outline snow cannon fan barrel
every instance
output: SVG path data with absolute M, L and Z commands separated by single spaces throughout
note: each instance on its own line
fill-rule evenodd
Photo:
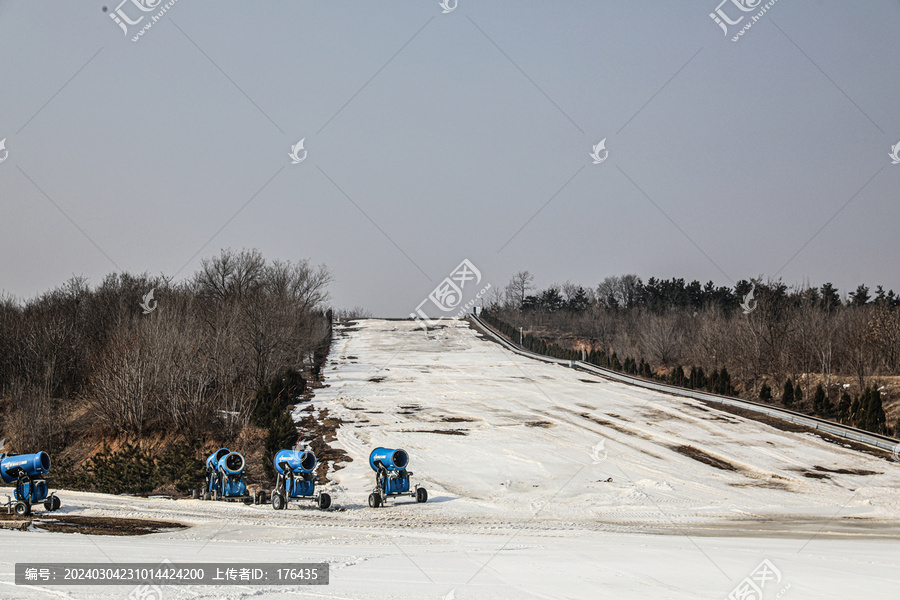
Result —
M 274 464 L 276 471 L 280 474 L 285 474 L 285 470 L 283 466 L 286 463 L 289 469 L 295 474 L 310 473 L 316 468 L 317 463 L 317 459 L 313 452 L 306 450 L 285 450 L 278 451 L 274 458 Z
M 407 452 L 401 449 L 391 449 L 380 447 L 375 449 L 370 453 L 369 462 L 372 469 L 377 472 L 379 462 L 387 471 L 400 471 L 405 470 L 408 465 L 409 459 Z
M 60 508 L 60 499 L 55 496 L 55 492 L 49 493 L 47 482 L 44 477 L 49 472 L 51 465 L 50 456 L 42 451 L 38 453 L 7 456 L 0 453 L 0 479 L 3 483 L 15 485 L 14 498 L 6 503 L 7 508 L 12 507 L 17 516 L 26 516 L 30 514 L 32 505 L 42 502 L 46 510 L 51 511 Z
M 23 473 L 29 477 L 36 478 L 49 472 L 51 464 L 49 455 L 42 451 L 34 454 L 8 456 L 0 459 L 0 478 L 3 482 L 8 484 L 17 482 L 19 475 Z
M 415 497 L 417 502 L 427 502 L 427 491 L 418 484 L 411 490 L 410 483 L 410 478 L 413 474 L 407 470 L 409 462 L 409 454 L 404 450 L 378 447 L 371 452 L 369 458 L 370 467 L 375 471 L 376 485 L 369 497 L 369 506 L 375 508 L 382 506 L 388 497 L 408 495 Z
M 216 471 L 218 467 L 218 461 L 231 453 L 230 449 L 222 448 L 217 451 L 209 456 L 206 461 L 206 466 L 208 471 Z
M 217 465 L 217 469 L 226 475 L 234 477 L 241 475 L 245 469 L 246 463 L 245 459 L 242 454 L 235 452 L 231 452 L 218 460 Z
M 304 499 L 314 500 L 320 509 L 328 509 L 331 505 L 331 495 L 324 491 L 317 491 L 318 477 L 313 473 L 318 463 L 314 452 L 307 450 L 292 450 L 284 449 L 277 452 L 273 460 L 277 472 L 276 486 L 272 493 L 272 505 L 275 510 L 285 510 L 289 501 Z

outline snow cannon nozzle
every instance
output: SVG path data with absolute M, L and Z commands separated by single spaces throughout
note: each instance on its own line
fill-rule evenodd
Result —
M 51 464 L 50 457 L 46 452 L 41 451 L 33 454 L 7 456 L 0 460 L 0 479 L 5 483 L 15 483 L 18 479 L 21 473 L 33 478 L 49 473 Z
M 245 458 L 238 452 L 230 452 L 218 461 L 217 469 L 228 475 L 236 476 L 242 474 L 246 465 Z
M 401 471 L 407 468 L 409 461 L 408 453 L 404 450 L 379 447 L 375 449 L 370 453 L 369 461 L 371 469 L 377 472 L 379 464 L 389 471 Z
M 306 450 L 289 450 L 285 449 L 279 451 L 274 458 L 274 465 L 277 472 L 281 474 L 286 473 L 283 464 L 287 464 L 289 470 L 295 474 L 310 473 L 317 467 L 317 459 L 313 452 Z
M 217 451 L 209 456 L 206 461 L 206 466 L 208 471 L 213 471 L 217 470 L 218 464 L 219 461 L 232 452 L 226 448 L 222 448 Z

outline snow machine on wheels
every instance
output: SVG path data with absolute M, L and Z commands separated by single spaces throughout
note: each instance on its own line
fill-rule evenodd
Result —
M 48 493 L 47 479 L 43 476 L 49 472 L 51 464 L 49 455 L 44 451 L 32 454 L 7 456 L 0 453 L 0 479 L 4 484 L 15 484 L 14 499 L 7 498 L 6 504 L 8 513 L 12 511 L 19 516 L 26 516 L 31 514 L 32 506 L 42 502 L 46 510 L 51 511 L 57 510 L 62 504 L 54 492 Z
M 377 508 L 385 504 L 387 497 L 407 495 L 414 497 L 417 502 L 426 502 L 428 497 L 426 489 L 417 484 L 411 492 L 409 478 L 413 473 L 406 470 L 409 460 L 407 452 L 401 449 L 391 449 L 379 447 L 370 453 L 369 462 L 371 467 L 376 473 L 376 485 L 368 499 L 369 507 Z
M 203 497 L 204 500 L 240 500 L 248 504 L 253 502 L 253 498 L 248 493 L 247 487 L 244 481 L 244 473 L 246 462 L 242 454 L 238 452 L 233 452 L 226 448 L 222 448 L 209 456 L 206 462 L 206 474 Z
M 321 491 L 316 494 L 316 486 L 319 478 L 313 473 L 318 463 L 314 453 L 308 450 L 286 450 L 281 450 L 275 455 L 274 463 L 277 474 L 276 485 L 272 492 L 272 505 L 275 510 L 284 510 L 290 501 L 303 499 L 314 500 L 319 509 L 324 510 L 331 506 L 331 496 L 327 492 Z

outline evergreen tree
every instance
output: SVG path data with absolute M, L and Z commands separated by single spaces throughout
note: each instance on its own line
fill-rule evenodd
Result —
M 685 383 L 685 375 L 682 367 L 679 366 L 673 370 L 670 378 L 671 384 L 677 386 L 684 387 Z
M 873 385 L 868 391 L 868 405 L 866 411 L 866 429 L 874 433 L 881 434 L 885 433 L 886 421 L 886 415 L 884 409 L 880 391 Z
M 821 308 L 829 312 L 842 305 L 841 303 L 838 291 L 831 283 L 826 283 L 821 288 Z
M 830 393 L 826 390 L 822 405 L 823 416 L 830 418 L 832 417 L 834 411 L 834 407 L 832 402 Z
M 793 405 L 794 399 L 794 387 L 791 379 L 788 377 L 784 385 L 782 397 L 782 403 L 785 407 L 789 408 Z
M 819 384 L 816 389 L 814 396 L 813 403 L 813 413 L 817 415 L 824 416 L 825 412 L 825 408 L 826 396 L 825 391 L 821 384 Z
M 765 381 L 761 387 L 759 393 L 759 399 L 765 402 L 770 401 L 773 397 L 771 388 Z
M 847 425 L 851 424 L 851 408 L 852 406 L 851 399 L 848 393 L 844 391 L 841 397 L 838 408 L 838 419 L 840 423 Z
M 719 371 L 716 369 L 714 369 L 709 378 L 707 384 L 707 391 L 712 392 L 716 392 L 719 378 Z
M 716 385 L 716 393 L 723 395 L 731 395 L 733 391 L 730 375 L 724 365 L 719 372 L 719 373 Z
M 864 420 L 864 408 L 860 399 L 859 395 L 855 395 L 851 404 L 850 423 L 853 427 L 860 427 Z
M 690 376 L 689 387 L 692 389 L 701 389 L 705 388 L 707 384 L 707 380 L 702 367 L 692 367 Z
M 853 306 L 865 306 L 871 298 L 869 292 L 869 288 L 862 284 L 857 287 L 856 291 L 850 293 L 850 304 Z
M 803 394 L 801 386 L 798 381 L 795 387 L 794 392 L 794 396 L 793 400 L 799 405 L 797 406 L 802 405 L 803 398 Z

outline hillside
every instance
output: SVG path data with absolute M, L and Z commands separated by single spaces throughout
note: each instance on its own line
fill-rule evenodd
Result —
M 893 550 L 900 535 L 900 465 L 888 457 L 852 450 L 804 432 L 792 432 L 723 412 L 691 400 L 646 391 L 512 355 L 460 321 L 425 333 L 408 321 L 365 320 L 337 329 L 324 373 L 325 387 L 317 390 L 311 404 L 341 422 L 331 446 L 351 459 L 328 471 L 335 507 L 323 513 L 306 504 L 280 512 L 261 506 L 62 492 L 64 514 L 176 520 L 193 527 L 133 539 L 0 530 L 0 543 L 18 548 L 0 564 L 0 598 L 8 591 L 14 560 L 142 560 L 329 561 L 332 569 L 329 588 L 164 588 L 168 598 L 240 598 L 249 594 L 269 598 L 393 598 L 408 595 L 431 598 L 724 598 L 765 559 L 779 569 L 778 587 L 764 597 L 788 587 L 792 597 L 847 598 L 871 591 L 878 598 L 896 587 Z M 425 505 L 401 498 L 376 511 L 365 504 L 374 480 L 366 456 L 378 444 L 407 449 L 414 482 L 426 486 L 431 497 Z M 63 588 L 69 598 L 121 598 L 117 588 Z M 16 597 L 49 598 L 45 591 L 15 589 Z

